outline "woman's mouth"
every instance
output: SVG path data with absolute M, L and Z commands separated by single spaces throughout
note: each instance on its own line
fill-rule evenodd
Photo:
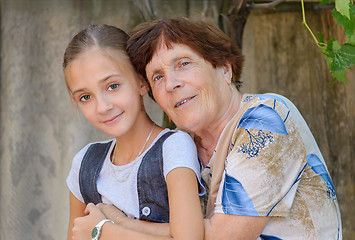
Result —
M 175 108 L 180 106 L 184 104 L 195 97 L 195 96 L 188 98 L 182 101 L 177 103 L 175 106 Z

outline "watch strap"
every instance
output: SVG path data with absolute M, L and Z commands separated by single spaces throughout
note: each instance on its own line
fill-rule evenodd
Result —
M 100 221 L 93 229 L 91 235 L 92 240 L 98 240 L 101 234 L 101 229 L 103 225 L 107 222 L 109 222 L 114 223 L 114 222 L 108 219 L 104 219 Z

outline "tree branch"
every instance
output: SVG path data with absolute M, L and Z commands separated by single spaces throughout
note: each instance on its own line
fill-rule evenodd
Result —
M 237 45 L 241 50 L 242 48 L 242 43 L 243 33 L 244 27 L 250 11 L 248 7 L 246 6 L 247 0 L 229 0 L 229 8 L 227 16 L 228 20 L 226 20 L 227 26 L 228 34 L 231 38 Z M 222 15 L 223 18 L 226 18 L 226 16 Z
M 142 20 L 145 21 L 150 21 L 156 19 L 156 17 L 154 13 L 154 10 L 152 6 L 151 0 L 132 0 L 135 6 L 136 5 Z

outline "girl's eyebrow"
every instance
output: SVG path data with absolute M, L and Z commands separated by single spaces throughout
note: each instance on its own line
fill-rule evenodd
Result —
M 121 75 L 118 74 L 110 74 L 108 75 L 102 79 L 98 81 L 100 82 L 99 83 L 105 82 L 106 81 L 112 77 L 119 76 Z M 73 95 L 79 92 L 83 92 L 86 88 L 82 88 L 78 89 L 72 92 L 71 94 Z
M 80 88 L 82 89 L 78 89 L 73 92 L 70 93 L 73 95 L 74 95 L 79 92 L 83 92 L 86 88 Z

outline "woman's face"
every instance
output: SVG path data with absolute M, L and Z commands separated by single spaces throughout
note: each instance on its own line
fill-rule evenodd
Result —
M 146 72 L 152 91 L 154 97 L 157 102 L 178 127 L 192 133 L 198 134 L 198 132 L 206 130 L 211 124 L 218 124 L 218 119 L 222 117 L 222 119 L 230 99 L 230 86 L 232 74 L 230 65 L 215 68 L 189 47 L 181 44 L 172 44 L 172 48 L 168 48 L 162 44 L 146 67 Z

